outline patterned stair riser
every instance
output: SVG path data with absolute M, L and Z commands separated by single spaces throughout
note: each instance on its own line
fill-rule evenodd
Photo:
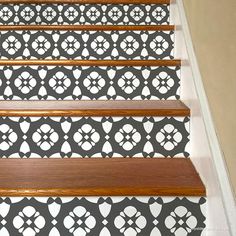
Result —
M 91 59 L 109 59 L 173 59 L 173 49 L 174 31 L 0 31 L 0 45 L 1 49 L 0 59 Z
M 153 4 L 149 5 L 138 5 L 132 4 L 126 5 L 118 4 L 120 5 L 112 4 L 103 5 L 101 4 L 72 4 L 74 5 L 62 4 L 59 5 L 55 4 L 50 5 L 46 4 L 21 4 L 17 5 L 9 4 L 7 5 L 0 5 L 0 24 L 5 25 L 28 25 L 32 24 L 43 25 L 76 25 L 74 24 L 97 25 L 152 25 L 161 24 L 165 25 L 169 24 L 169 5 L 157 5 Z
M 96 236 L 150 236 L 193 235 L 200 236 L 205 227 L 206 198 L 201 197 L 106 197 L 66 198 L 68 197 L 56 198 L 44 198 L 0 198 L 0 235 L 9 236 L 23 236 L 33 235 L 42 236 Z
M 5 100 L 91 100 L 142 100 L 146 99 L 150 100 L 163 99 L 179 99 L 180 91 L 180 67 L 119 67 L 111 67 L 59 66 L 0 66 L 0 99 Z
M 0 156 L 3 157 L 178 157 L 189 156 L 189 117 L 67 117 L 0 117 Z

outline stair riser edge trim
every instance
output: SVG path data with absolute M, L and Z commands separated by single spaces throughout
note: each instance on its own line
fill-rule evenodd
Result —
M 181 60 L 177 59 L 173 60 L 123 60 L 64 60 L 66 59 L 60 60 L 49 60 L 51 59 L 39 60 L 35 59 L 29 60 L 19 59 L 12 60 L 0 59 L 0 66 L 53 66 L 168 66 L 173 67 L 177 66 L 181 66 Z

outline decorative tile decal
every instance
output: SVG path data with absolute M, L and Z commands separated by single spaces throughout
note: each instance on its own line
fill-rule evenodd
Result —
M 104 197 L 68 198 L 70 197 L 54 198 L 43 197 L 35 198 L 0 198 L 0 235 L 9 236 L 35 236 L 96 236 L 145 236 L 172 236 L 200 236 L 205 227 L 205 210 L 206 200 L 202 197 Z
M 0 31 L 0 46 L 2 49 L 0 55 L 0 59 L 173 59 L 173 41 L 174 31 Z
M 95 4 L 97 5 L 89 4 L 49 4 L 10 4 L 6 5 L 1 3 L 0 8 L 0 24 L 7 25 L 11 24 L 18 25 L 30 25 L 34 24 L 41 25 L 73 25 L 77 24 L 104 25 L 144 25 L 169 24 L 169 5 L 158 5 L 153 4 L 149 5 L 143 4 L 138 5 L 132 4 L 127 5 L 117 4 Z
M 0 157 L 37 157 L 41 158 L 52 157 L 184 157 L 189 157 L 188 147 L 189 141 L 189 117 L 0 117 Z
M 0 99 L 5 100 L 91 100 L 142 100 L 146 99 L 150 100 L 163 99 L 179 99 L 180 91 L 180 67 L 120 67 L 100 67 L 94 66 L 90 67 L 74 66 L 0 66 Z

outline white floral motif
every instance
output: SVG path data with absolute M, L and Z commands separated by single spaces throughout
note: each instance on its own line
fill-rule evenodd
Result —
M 169 43 L 161 36 L 160 35 L 156 37 L 150 44 L 151 49 L 158 55 L 164 54 L 162 53 L 169 47 Z
M 92 93 L 95 94 L 99 92 L 105 85 L 105 80 L 95 71 L 93 72 L 91 72 L 86 78 L 83 83 L 86 88 Z
M 108 12 L 108 16 L 111 18 L 112 18 L 113 21 L 117 21 L 122 15 L 122 13 L 118 7 L 114 7 Z
M 72 55 L 80 48 L 80 44 L 76 38 L 73 36 L 71 35 L 69 36 L 63 41 L 61 47 L 62 45 L 62 47 L 65 51 L 66 52 L 70 55 Z
M 85 236 L 89 233 L 90 233 L 93 228 L 94 228 L 96 224 L 96 220 L 95 219 L 85 208 L 81 206 L 76 206 L 69 214 L 69 215 L 65 217 L 64 222 L 64 226 L 75 236 Z
M 34 12 L 31 8 L 27 6 L 27 7 L 24 8 L 20 13 L 20 14 L 24 19 L 24 20 L 28 21 L 34 17 L 35 13 Z
M 174 85 L 174 80 L 165 72 L 161 72 L 157 77 L 153 79 L 152 84 L 156 89 L 157 90 L 162 94 L 164 94 L 168 92 Z
M 93 6 L 93 7 L 90 8 L 86 13 L 87 17 L 92 21 L 94 21 L 99 17 L 101 13 L 100 12 L 97 8 Z
M 84 124 L 74 135 L 74 139 L 82 149 L 87 151 L 91 149 L 100 139 L 100 135 L 99 134 L 92 126 L 88 124 Z
M 140 84 L 140 82 L 135 75 L 131 72 L 126 72 L 118 81 L 118 85 L 126 92 L 124 93 L 131 94 Z
M 6 124 L 1 124 L 0 127 L 0 149 L 4 151 L 9 149 L 17 140 L 18 138 L 16 133 Z
M 130 35 L 128 36 L 122 41 L 120 45 L 123 50 L 129 55 L 133 54 L 139 47 L 139 43 L 138 42 L 133 36 Z
M 71 84 L 71 82 L 69 78 L 61 71 L 57 72 L 52 78 L 52 79 L 49 80 L 49 85 L 57 92 L 55 93 L 62 94 Z
M 156 20 L 161 21 L 166 15 L 166 11 L 163 10 L 163 8 L 158 6 L 152 13 L 152 15 Z
M 48 150 L 58 141 L 59 137 L 58 135 L 53 128 L 52 128 L 47 124 L 42 124 L 40 128 L 39 127 L 35 133 L 34 133 L 32 137 L 34 142 L 39 146 L 40 146 L 41 149 L 45 151 Z
M 137 209 L 136 208 L 132 206 L 129 206 L 125 208 L 124 211 L 120 212 L 119 216 L 116 217 L 114 221 L 115 226 L 117 227 L 124 236 L 128 236 L 130 235 L 135 236 L 139 233 L 140 233 L 143 228 L 145 228 L 147 222 L 145 217 L 141 215 L 141 212 L 137 211 Z
M 53 8 L 49 6 L 50 7 L 48 7 L 44 10 L 42 14 L 44 18 L 48 20 L 48 21 L 52 21 L 56 16 L 57 14 Z
M 14 83 L 17 88 L 23 93 L 26 94 L 28 93 L 36 86 L 37 82 L 36 80 L 29 72 L 25 71 L 21 73 L 16 79 Z
M 32 44 L 32 47 L 35 51 L 36 50 L 37 53 L 41 55 L 45 54 L 47 52 L 51 45 L 50 43 L 44 36 L 40 35 L 37 39 L 36 38 Z
M 105 53 L 109 47 L 110 45 L 109 43 L 103 36 L 99 35 L 91 44 L 91 46 L 97 54 L 101 55 Z
M 169 151 L 174 149 L 182 140 L 182 134 L 171 124 L 167 124 L 157 133 L 156 138 L 156 140 L 167 150 Z
M 141 135 L 140 134 L 133 126 L 129 124 L 125 124 L 115 135 L 115 139 L 117 143 L 121 146 L 127 151 L 131 150 L 135 146 L 139 143 L 141 139 Z
M 16 36 L 11 36 L 13 35 L 9 36 L 2 44 L 2 47 L 11 55 L 15 54 L 21 47 L 21 44 L 19 40 L 14 37 Z
M 18 214 L 13 220 L 13 224 L 16 229 L 18 229 L 19 233 L 20 233 L 24 236 L 34 236 L 39 233 L 42 228 L 44 228 L 46 222 L 43 216 L 41 216 L 39 212 L 35 210 L 35 208 L 31 206 L 27 206 L 20 212 Z
M 13 14 L 11 10 L 6 6 L 4 6 L 0 11 L 0 18 L 5 21 L 7 21 L 11 18 Z
M 192 214 L 186 207 L 182 206 L 177 206 L 174 211 L 170 213 L 170 214 L 165 220 L 165 224 L 168 229 L 170 229 L 171 233 L 176 236 L 186 236 L 190 234 L 197 225 L 197 221 L 196 217 L 192 215 Z
M 144 11 L 143 13 L 142 9 L 139 9 L 141 8 L 137 6 L 135 7 L 134 7 L 130 13 L 131 17 L 136 21 L 139 21 L 144 15 Z
M 76 9 L 74 7 L 70 6 L 65 12 L 65 17 L 66 15 L 67 19 L 71 21 L 75 20 L 75 19 L 78 15 L 78 11 L 76 11 Z

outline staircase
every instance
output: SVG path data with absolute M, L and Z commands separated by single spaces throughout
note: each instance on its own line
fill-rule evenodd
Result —
M 206 224 L 206 190 L 191 161 L 190 136 L 190 109 L 181 101 L 180 88 L 181 60 L 174 58 L 175 44 L 175 26 L 170 24 L 170 4 L 168 0 L 72 0 L 39 0 L 0 0 L 0 131 L 0 170 L 0 236 L 136 236 L 203 235 Z

